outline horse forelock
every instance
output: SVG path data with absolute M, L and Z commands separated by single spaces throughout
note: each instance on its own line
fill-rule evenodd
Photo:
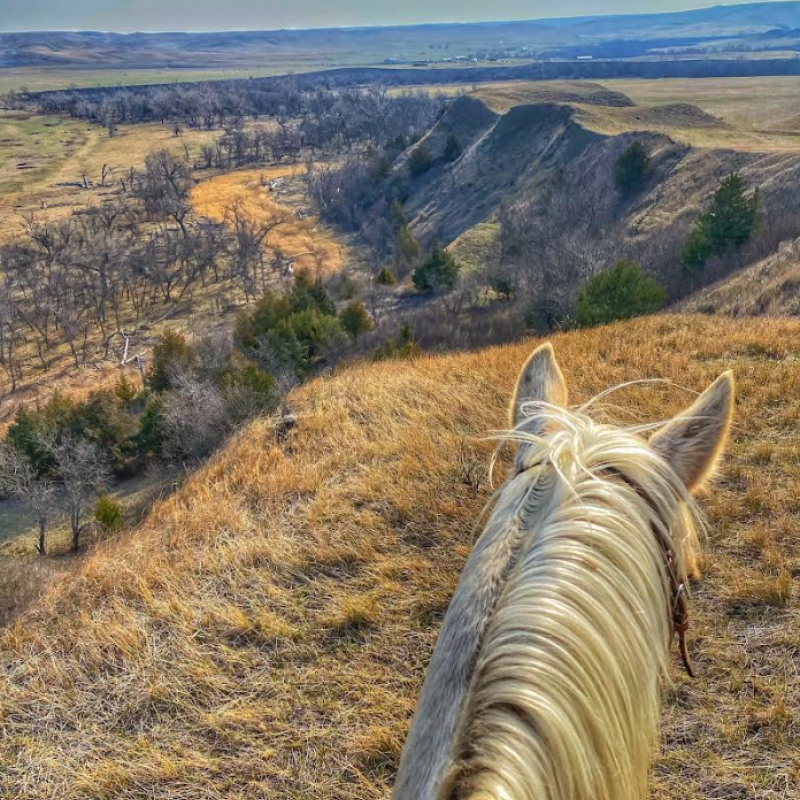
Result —
M 440 633 L 401 764 L 394 796 L 397 800 L 459 798 L 501 800 L 639 800 L 643 795 L 657 731 L 660 680 L 666 675 L 671 622 L 667 611 L 669 584 L 662 542 L 673 550 L 675 568 L 683 575 L 687 558 L 694 554 L 703 524 L 694 502 L 674 472 L 642 439 L 643 427 L 621 429 L 593 422 L 584 409 L 573 411 L 538 405 L 535 409 L 543 434 L 533 434 L 522 428 L 499 435 L 522 445 L 516 473 L 496 494 L 490 518 L 465 568 Z

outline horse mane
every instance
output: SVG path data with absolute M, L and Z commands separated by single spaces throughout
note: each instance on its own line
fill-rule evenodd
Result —
M 696 555 L 705 523 L 678 474 L 647 444 L 642 433 L 655 426 L 620 428 L 596 422 L 587 413 L 588 405 L 572 411 L 536 402 L 526 411 L 536 418 L 538 435 L 525 430 L 525 424 L 498 437 L 520 443 L 519 472 L 497 492 L 483 539 L 503 528 L 509 554 L 505 572 L 489 601 L 481 594 L 486 611 L 473 639 L 473 653 L 450 654 L 456 639 L 444 628 L 430 670 L 448 675 L 448 660 L 458 662 L 447 678 L 452 685 L 469 657 L 469 677 L 446 698 L 457 707 L 450 719 L 439 713 L 436 736 L 421 725 L 409 757 L 427 760 L 417 779 L 401 772 L 395 797 L 444 800 L 640 800 L 646 795 L 647 777 L 657 741 L 661 681 L 668 676 L 671 591 L 667 552 L 681 582 Z M 417 715 L 429 715 L 435 694 L 445 684 L 441 676 L 429 675 Z M 467 567 L 454 599 L 474 592 Z

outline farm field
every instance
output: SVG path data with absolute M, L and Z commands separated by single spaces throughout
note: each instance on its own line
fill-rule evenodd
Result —
M 0 788 L 7 796 L 170 797 L 236 800 L 260 794 L 285 798 L 387 798 L 406 730 L 439 623 L 474 537 L 473 525 L 493 489 L 487 470 L 493 446 L 482 435 L 505 424 L 506 407 L 517 371 L 535 343 L 350 368 L 296 390 L 288 399 L 299 424 L 288 440 L 279 442 L 269 419 L 251 425 L 124 541 L 98 547 L 73 578 L 56 579 L 49 594 L 22 624 L 11 627 L 0 640 L 0 703 L 6 726 L 0 749 Z M 738 386 L 734 436 L 718 480 L 701 501 L 710 523 L 706 576 L 693 592 L 691 646 L 699 677 L 692 682 L 675 666 L 663 717 L 662 751 L 653 772 L 653 800 L 696 800 L 700 797 L 794 798 L 800 790 L 796 719 L 800 709 L 800 685 L 796 669 L 798 597 L 792 576 L 800 570 L 797 530 L 800 520 L 799 322 L 659 316 L 598 329 L 557 335 L 552 340 L 577 404 L 613 384 L 644 378 L 665 378 L 669 384 L 631 387 L 609 399 L 603 411 L 624 423 L 659 420 L 685 406 L 695 392 L 726 368 L 734 369 Z
M 241 79 L 268 77 L 320 68 L 320 65 L 279 61 L 274 64 L 261 67 L 188 69 L 176 68 L 165 69 L 131 68 L 126 69 L 54 68 L 24 68 L 0 69 L 0 94 L 26 89 L 33 92 L 63 90 L 70 88 L 87 88 L 117 86 L 130 86 Z

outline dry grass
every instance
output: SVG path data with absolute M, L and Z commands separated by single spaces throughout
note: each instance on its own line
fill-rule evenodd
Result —
M 774 254 L 735 272 L 716 283 L 690 296 L 682 305 L 688 310 L 694 312 L 727 314 L 733 316 L 797 316 L 800 310 L 800 240 L 785 241 Z
M 647 107 L 680 103 L 691 103 L 745 132 L 756 133 L 783 134 L 795 137 L 800 135 L 800 109 L 797 102 L 800 91 L 800 77 L 783 77 L 622 80 L 598 81 L 604 86 L 627 95 L 638 105 Z
M 800 133 L 756 132 L 736 127 L 683 100 L 673 104 L 660 106 L 625 108 L 610 108 L 583 105 L 579 107 L 578 119 L 588 128 L 604 134 L 614 136 L 625 132 L 650 131 L 664 134 L 679 142 L 701 149 L 725 149 L 750 153 L 795 153 L 800 151 Z
M 80 121 L 43 116 L 33 116 L 20 112 L 0 111 L 0 243 L 7 241 L 24 229 L 25 219 L 33 215 L 40 219 L 64 219 L 75 210 L 100 203 L 114 196 L 118 189 L 96 185 L 87 190 L 57 184 L 81 182 L 84 173 L 92 183 L 99 184 L 104 163 L 113 170 L 108 180 L 110 187 L 132 167 L 140 170 L 148 153 L 163 149 L 182 153 L 187 147 L 192 158 L 196 158 L 201 145 L 219 138 L 219 131 L 185 130 L 180 137 L 175 137 L 170 127 L 154 124 L 120 126 L 116 136 L 110 138 L 104 128 Z
M 287 442 L 277 442 L 270 421 L 255 422 L 124 543 L 100 546 L 75 576 L 65 578 L 30 614 L 7 630 L 0 646 L 0 796 L 23 798 L 385 798 L 438 627 L 473 539 L 473 525 L 490 492 L 483 469 L 492 446 L 475 438 L 501 425 L 516 372 L 535 342 L 473 353 L 358 366 L 300 388 L 291 399 L 300 423 Z M 736 369 L 739 391 L 736 429 L 720 482 L 704 503 L 712 524 L 708 576 L 694 599 L 693 649 L 700 675 L 693 684 L 678 672 L 664 714 L 664 752 L 655 769 L 655 799 L 797 797 L 800 790 L 800 701 L 798 599 L 791 580 L 800 568 L 800 501 L 800 321 L 658 317 L 603 329 L 556 336 L 555 344 L 576 401 L 610 385 L 635 378 L 662 377 L 697 390 L 726 367 Z M 674 388 L 645 386 L 613 398 L 622 420 L 660 419 L 687 403 L 688 395 Z
M 298 210 L 308 208 L 301 175 L 305 168 L 298 166 L 274 166 L 261 169 L 229 173 L 201 182 L 192 192 L 192 203 L 196 213 L 218 221 L 228 220 L 234 207 L 258 225 L 282 218 L 286 221 L 271 232 L 264 244 L 265 251 L 272 253 L 279 250 L 287 257 L 297 256 L 295 260 L 296 269 L 329 275 L 339 272 L 346 256 L 345 249 L 315 216 L 311 215 L 302 218 L 296 214 Z M 278 179 L 286 181 L 282 187 L 274 192 L 269 191 L 268 183 Z
M 591 129 L 610 135 L 643 130 L 665 133 L 677 141 L 699 148 L 722 148 L 745 152 L 796 152 L 800 150 L 800 109 L 797 104 L 800 77 L 746 78 L 629 80 L 601 80 L 594 82 L 532 81 L 512 81 L 478 84 L 475 94 L 500 114 L 521 103 L 560 102 L 578 104 L 580 121 Z M 466 92 L 465 84 L 444 84 L 435 86 L 418 86 L 418 90 L 455 97 Z M 603 89 L 628 96 L 639 108 L 630 109 L 607 107 Z M 693 118 L 674 106 L 694 105 L 702 111 L 719 119 L 719 124 L 710 125 L 708 119 Z
M 103 68 L 47 67 L 5 68 L 0 71 L 0 94 L 12 91 L 20 91 L 23 87 L 30 91 L 44 91 L 63 90 L 73 87 L 79 88 L 115 86 L 132 86 L 154 84 L 170 84 L 182 82 L 199 82 L 256 78 L 287 74 L 290 70 L 296 73 L 314 69 L 316 65 L 299 62 L 293 65 L 285 59 L 275 60 L 272 66 L 228 67 L 199 69 L 185 68 Z

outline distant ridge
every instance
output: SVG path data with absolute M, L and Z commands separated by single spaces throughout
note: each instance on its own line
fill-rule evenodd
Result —
M 260 31 L 133 33 L 96 32 L 32 32 L 0 33 L 0 68 L 61 67 L 117 69 L 128 68 L 255 68 L 284 59 L 288 65 L 314 67 L 352 64 L 409 63 L 419 60 L 444 62 L 468 58 L 478 52 L 514 53 L 514 57 L 576 57 L 570 49 L 561 54 L 559 48 L 594 48 L 598 57 L 616 57 L 602 50 L 613 42 L 640 42 L 639 55 L 647 55 L 649 42 L 677 41 L 681 47 L 703 48 L 713 43 L 718 49 L 722 38 L 732 53 L 758 49 L 763 36 L 800 30 L 800 2 L 766 2 L 659 14 L 601 16 L 476 23 L 449 23 L 401 26 Z M 800 48 L 800 41 L 782 42 L 783 49 Z

